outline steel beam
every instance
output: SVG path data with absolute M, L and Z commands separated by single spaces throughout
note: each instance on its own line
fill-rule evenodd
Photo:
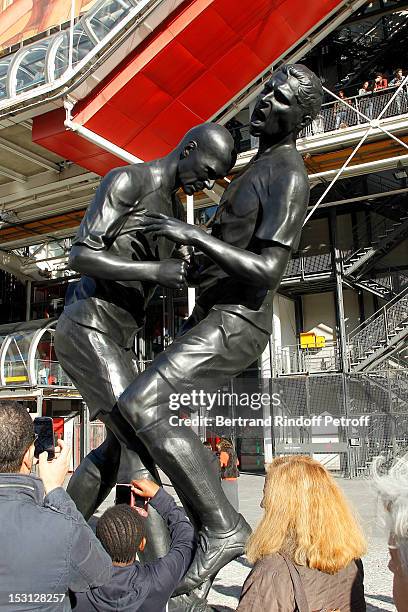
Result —
M 36 153 L 30 151 L 24 148 L 1 137 L 0 138 L 0 149 L 10 152 L 20 157 L 51 171 L 59 173 L 62 169 L 57 164 Z
M 26 176 L 11 169 L 7 168 L 2 165 L 0 165 L 0 175 L 2 175 L 12 179 L 20 183 L 26 183 L 28 179 L 27 178 Z
M 55 180 L 55 173 L 46 171 L 29 178 L 24 182 L 24 186 L 14 183 L 0 186 L 0 205 L 4 206 L 11 203 L 13 205 L 11 208 L 19 202 L 44 194 L 61 191 L 62 189 L 82 183 L 85 185 L 91 185 L 98 184 L 100 180 L 99 176 L 92 172 L 78 172 L 78 166 L 75 169 L 69 168 L 63 171 L 57 180 Z

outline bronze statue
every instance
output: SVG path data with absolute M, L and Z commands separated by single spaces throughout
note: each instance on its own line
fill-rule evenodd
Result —
M 232 137 L 224 127 L 214 124 L 204 124 L 189 131 L 175 150 L 162 159 L 114 169 L 105 176 L 86 212 L 74 241 L 70 256 L 70 266 L 83 275 L 67 297 L 65 309 L 57 324 L 55 346 L 59 361 L 80 392 L 89 409 L 91 420 L 98 418 L 105 423 L 107 431 L 106 441 L 82 461 L 69 483 L 68 492 L 86 518 L 90 517 L 117 482 L 128 483 L 133 479 L 150 478 L 159 481 L 154 458 L 117 409 L 117 399 L 137 375 L 134 336 L 144 323 L 145 311 L 157 285 L 178 288 L 186 281 L 187 262 L 172 255 L 177 255 L 174 242 L 165 238 L 154 240 L 143 232 L 138 215 L 141 211 L 162 213 L 181 219 L 184 211 L 176 195 L 180 187 L 188 194 L 211 187 L 216 178 L 225 176 L 234 164 L 236 158 Z M 167 528 L 158 514 L 152 508 L 148 519 L 148 550 L 143 559 L 155 558 L 167 552 L 168 537 Z
M 176 593 L 187 593 L 215 575 L 229 561 L 243 553 L 246 540 L 250 532 L 249 526 L 228 502 L 210 466 L 207 451 L 190 427 L 179 427 L 177 432 L 169 423 L 169 393 L 193 390 L 198 381 L 215 377 L 226 381 L 239 374 L 259 357 L 266 346 L 272 329 L 272 302 L 292 252 L 297 246 L 309 199 L 309 182 L 302 158 L 296 149 L 296 137 L 299 131 L 316 117 L 321 107 L 323 92 L 320 81 L 313 72 L 301 65 L 286 65 L 275 71 L 259 96 L 251 118 L 251 134 L 260 138 L 259 150 L 252 160 L 225 190 L 210 235 L 201 229 L 161 212 L 146 211 L 139 216 L 139 222 L 146 236 L 192 246 L 203 254 L 200 269 L 199 294 L 195 308 L 182 333 L 126 390 L 119 399 L 119 410 L 141 442 L 186 500 L 200 527 L 196 557 Z

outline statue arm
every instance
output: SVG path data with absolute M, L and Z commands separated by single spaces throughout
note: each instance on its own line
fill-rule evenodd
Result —
M 134 176 L 130 176 L 125 169 L 116 169 L 104 177 L 84 217 L 70 253 L 69 264 L 72 269 L 82 274 L 107 280 L 122 281 L 147 281 L 164 285 L 170 287 L 179 287 L 185 282 L 185 264 L 181 260 L 143 261 L 131 260 L 109 252 L 110 245 L 115 241 L 128 217 L 132 213 L 140 197 L 139 187 L 135 182 Z
M 237 278 L 245 282 L 258 286 L 267 287 L 273 289 L 277 287 L 285 270 L 290 257 L 291 250 L 277 243 L 264 244 L 260 254 L 258 254 L 236 247 L 230 245 L 199 230 L 194 240 L 193 245 L 197 247 L 223 269 L 229 276 Z
M 146 213 L 144 223 L 144 231 L 159 235 L 183 244 L 188 244 L 197 248 L 231 276 L 251 284 L 271 288 L 275 288 L 281 277 L 289 260 L 291 249 L 277 243 L 262 241 L 264 246 L 259 254 L 233 246 L 208 234 L 196 226 L 190 225 L 158 213 Z
M 129 261 L 112 254 L 105 250 L 95 250 L 84 245 L 79 244 L 72 247 L 69 259 L 69 264 L 70 268 L 82 274 L 104 279 L 108 280 L 125 281 L 136 280 L 156 282 L 161 282 L 161 276 L 160 271 L 163 267 L 164 261 L 141 262 L 139 261 Z
M 279 194 L 275 194 L 273 201 L 265 201 L 265 206 L 271 209 L 292 212 L 288 215 L 282 214 L 282 221 L 287 227 L 285 233 L 291 237 L 291 241 L 284 244 L 274 238 L 277 228 L 272 226 L 268 235 L 269 221 L 266 217 L 262 226 L 262 235 L 259 239 L 261 247 L 260 253 L 254 253 L 238 247 L 233 246 L 207 233 L 196 226 L 187 224 L 158 213 L 145 213 L 141 222 L 144 230 L 162 236 L 179 243 L 191 245 L 198 249 L 208 257 L 230 276 L 254 285 L 271 288 L 276 288 L 279 284 L 289 260 L 291 252 L 291 247 L 299 233 L 306 210 L 309 192 L 307 185 L 302 183 L 301 176 L 299 180 L 294 180 L 285 184 Z

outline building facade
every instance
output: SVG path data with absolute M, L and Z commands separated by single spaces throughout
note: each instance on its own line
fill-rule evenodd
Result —
M 65 291 L 77 279 L 67 266 L 71 240 L 102 176 L 112 167 L 152 159 L 168 152 L 191 126 L 209 119 L 224 124 L 232 133 L 240 155 L 231 176 L 217 182 L 212 191 L 181 198 L 191 222 L 209 226 L 226 184 L 249 161 L 258 145 L 247 129 L 253 102 L 272 70 L 286 62 L 303 62 L 319 75 L 327 92 L 320 116 L 299 136 L 298 145 L 308 170 L 311 188 L 310 213 L 303 229 L 299 251 L 293 254 L 274 304 L 273 333 L 263 357 L 228 387 L 233 399 L 228 409 L 231 418 L 244 413 L 239 392 L 268 393 L 271 400 L 258 410 L 263 419 L 262 425 L 213 427 L 200 423 L 196 427 L 202 437 L 213 440 L 222 434 L 234 437 L 243 470 L 261 471 L 274 454 L 310 453 L 334 470 L 353 476 L 367 472 L 373 457 L 381 453 L 389 459 L 408 449 L 408 206 L 408 105 L 406 45 L 408 6 L 402 1 L 310 2 L 306 16 L 298 0 L 234 4 L 227 1 L 99 0 L 61 13 L 58 1 L 44 23 L 34 15 L 22 15 L 25 24 L 19 35 L 0 26 L 0 227 L 1 306 L 0 395 L 25 400 L 33 414 L 50 414 L 74 442 L 75 460 L 103 439 L 103 426 L 89 423 L 80 397 L 57 363 L 53 348 L 53 326 L 63 307 Z M 136 352 L 141 370 L 172 341 L 193 306 L 194 290 L 158 289 L 149 309 L 146 326 L 136 339 Z M 20 6 L 18 1 L 4 4 L 0 25 Z

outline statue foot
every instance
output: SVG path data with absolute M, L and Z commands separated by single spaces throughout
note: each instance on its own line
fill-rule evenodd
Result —
M 212 612 L 213 610 L 207 603 L 206 599 L 199 597 L 193 592 L 189 593 L 180 595 L 170 598 L 168 605 L 168 612 Z
M 212 532 L 205 527 L 200 531 L 197 549 L 194 559 L 186 575 L 174 591 L 175 595 L 187 593 L 196 588 L 206 580 L 211 577 L 216 575 L 220 569 L 226 565 L 231 561 L 244 553 L 246 542 L 251 532 L 250 527 L 241 514 L 236 526 L 228 532 L 224 533 Z

